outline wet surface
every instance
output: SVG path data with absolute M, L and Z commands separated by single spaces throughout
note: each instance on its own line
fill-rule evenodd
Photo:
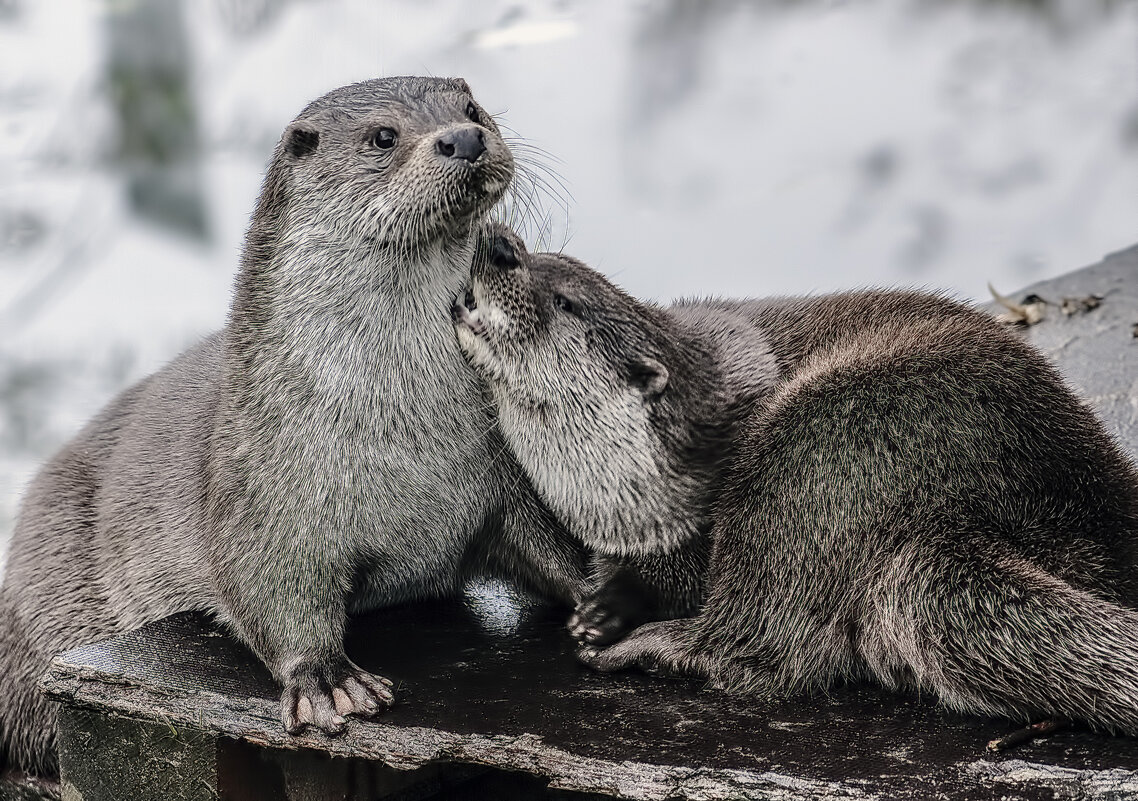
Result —
M 748 770 L 769 770 L 824 779 L 875 781 L 883 775 L 925 777 L 934 769 L 985 758 L 985 743 L 1014 727 L 1003 721 L 988 721 L 949 713 L 926 701 L 896 696 L 873 688 L 839 689 L 826 696 L 772 704 L 703 689 L 700 682 L 659 679 L 635 673 L 602 676 L 577 665 L 571 640 L 562 632 L 564 614 L 502 592 L 502 603 L 518 610 L 521 621 L 516 633 L 503 636 L 482 627 L 468 604 L 444 603 L 381 612 L 356 621 L 349 645 L 354 658 L 398 682 L 400 703 L 385 720 L 462 732 L 538 733 L 548 744 L 592 757 Z M 1132 739 L 1100 737 L 1086 732 L 1074 732 L 1029 746 L 1011 757 L 1082 769 L 1138 768 L 1138 749 Z

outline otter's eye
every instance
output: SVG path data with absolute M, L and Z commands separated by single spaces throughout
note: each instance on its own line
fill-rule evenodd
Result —
M 371 143 L 375 147 L 383 149 L 390 149 L 395 145 L 397 138 L 397 132 L 391 128 L 383 127 L 375 131 L 372 136 Z
M 564 295 L 559 293 L 554 295 L 553 300 L 555 306 L 559 309 L 570 314 L 577 315 L 579 310 L 576 304 Z
M 466 116 L 473 122 L 477 123 L 481 122 L 479 113 L 477 108 L 473 102 L 468 102 L 465 112 Z

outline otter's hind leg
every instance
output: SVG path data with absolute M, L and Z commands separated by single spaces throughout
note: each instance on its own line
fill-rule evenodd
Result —
M 34 649 L 21 629 L 10 604 L 0 599 L 0 768 L 13 767 L 38 776 L 53 777 L 58 775 L 58 764 L 55 745 L 57 705 L 36 688 L 36 681 L 47 669 L 51 656 Z

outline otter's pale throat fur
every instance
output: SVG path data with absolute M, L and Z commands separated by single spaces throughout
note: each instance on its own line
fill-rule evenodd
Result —
M 54 773 L 54 710 L 33 687 L 55 653 L 186 609 L 210 612 L 248 643 L 283 685 L 282 720 L 289 732 L 310 724 L 334 734 L 349 713 L 368 717 L 393 701 L 389 683 L 351 664 L 342 645 L 346 612 L 454 591 L 473 573 L 495 572 L 562 601 L 576 600 L 581 577 L 578 552 L 545 510 L 504 448 L 483 389 L 456 346 L 447 308 L 469 274 L 475 229 L 513 179 L 514 163 L 493 122 L 460 79 L 398 78 L 368 81 L 336 90 L 309 105 L 286 130 L 269 166 L 247 237 L 228 325 L 154 375 L 125 391 L 44 467 L 26 494 L 15 531 L 0 602 L 0 741 L 10 762 L 35 773 Z
M 634 502 L 676 490 L 691 510 L 675 532 L 659 534 L 647 577 L 670 559 L 674 587 L 696 587 L 703 563 L 684 550 L 666 552 L 699 524 L 694 540 L 713 547 L 704 578 L 707 596 L 698 615 L 646 624 L 607 648 L 584 644 L 581 659 L 599 670 L 642 668 L 701 676 L 728 690 L 779 696 L 861 678 L 933 694 L 954 710 L 1024 719 L 1056 715 L 1108 730 L 1138 735 L 1138 470 L 1039 352 L 985 315 L 939 296 L 913 292 L 868 291 L 797 299 L 692 302 L 664 309 L 637 302 L 577 261 L 555 254 L 527 254 L 512 233 L 496 230 L 456 320 L 462 349 L 492 385 L 506 438 L 550 506 L 585 543 L 617 556 L 651 549 L 656 504 Z M 591 487 L 567 489 L 555 485 L 568 463 L 581 476 L 600 442 L 647 442 L 658 469 L 653 473 L 600 449 L 595 481 L 616 479 L 641 487 L 602 524 L 603 510 L 575 500 Z M 587 403 L 564 406 L 546 422 L 545 408 L 566 391 L 575 398 L 584 384 L 590 397 L 620 398 L 626 414 L 595 416 Z M 584 603 L 577 631 L 588 641 L 616 636 L 606 603 Z M 734 337 L 724 338 L 724 319 L 748 320 Z M 695 447 L 711 430 L 717 448 Z M 673 484 L 685 472 L 698 482 Z

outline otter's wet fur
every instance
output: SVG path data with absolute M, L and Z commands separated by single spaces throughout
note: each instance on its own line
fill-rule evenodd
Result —
M 931 693 L 952 710 L 1026 720 L 1057 715 L 1109 731 L 1138 735 L 1138 471 L 1103 427 L 1038 351 L 979 311 L 937 295 L 906 291 L 864 291 L 794 299 L 682 303 L 667 309 L 636 301 L 575 260 L 555 254 L 525 254 L 515 237 L 499 230 L 500 248 L 514 250 L 517 266 L 504 270 L 500 256 L 475 271 L 471 296 L 476 307 L 457 328 L 463 348 L 491 385 L 507 439 L 548 504 L 587 545 L 625 559 L 704 536 L 712 541 L 704 604 L 696 616 L 648 623 L 608 648 L 585 644 L 580 657 L 599 671 L 632 667 L 704 677 L 719 688 L 773 698 L 825 688 L 839 681 L 871 679 L 891 688 Z M 745 403 L 732 402 L 739 366 L 724 370 L 723 341 L 706 319 L 725 313 L 747 318 L 764 343 L 754 351 L 753 385 L 765 385 Z M 678 491 L 690 511 L 668 532 L 654 496 Z M 723 454 L 684 445 L 704 436 L 709 423 Z M 568 475 L 584 476 L 591 464 L 596 479 L 569 489 L 559 483 Z M 613 442 L 650 459 L 614 458 Z M 630 488 L 622 497 L 597 485 L 614 481 Z M 578 501 L 591 491 L 613 506 Z
M 360 670 L 343 653 L 343 634 L 347 612 L 454 592 L 473 574 L 494 572 L 561 601 L 576 601 L 583 580 L 578 550 L 542 506 L 504 447 L 482 385 L 458 351 L 447 309 L 468 278 L 476 229 L 513 180 L 515 160 L 462 79 L 391 78 L 344 86 L 311 103 L 287 128 L 270 162 L 247 236 L 228 324 L 164 368 L 123 392 L 44 467 L 28 490 L 16 525 L 0 600 L 0 742 L 9 762 L 41 776 L 56 773 L 55 710 L 34 686 L 56 653 L 187 609 L 209 612 L 252 647 L 283 685 L 282 721 L 291 732 L 311 724 L 334 734 L 349 714 L 371 716 L 393 700 L 387 681 Z

